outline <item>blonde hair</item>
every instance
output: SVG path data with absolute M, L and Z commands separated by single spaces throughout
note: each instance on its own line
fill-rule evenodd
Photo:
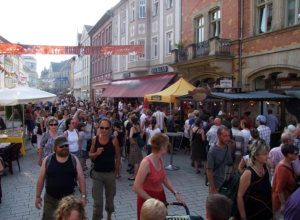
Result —
M 140 220 L 165 220 L 167 215 L 167 209 L 165 205 L 161 201 L 152 198 L 145 201 L 141 209 Z
M 169 144 L 169 139 L 167 135 L 162 133 L 156 133 L 156 134 L 152 136 L 150 140 L 150 144 L 152 151 L 153 152 L 157 153 L 161 150 L 160 149 L 162 146 L 165 147 Z
M 255 159 L 256 160 L 254 156 L 257 156 L 261 154 L 262 152 L 267 151 L 269 152 L 270 151 L 270 147 L 265 141 L 265 140 L 258 138 L 260 139 L 253 140 L 252 144 L 248 148 L 250 152 L 249 155 L 249 163 L 252 167 L 255 163 Z
M 73 196 L 66 196 L 68 197 L 64 197 L 59 204 L 59 206 L 55 213 L 55 218 L 56 220 L 60 220 L 67 219 L 70 215 L 71 211 L 75 210 L 78 211 L 79 215 L 79 219 L 84 220 L 88 219 L 86 217 L 86 216 L 83 203 L 77 197 Z

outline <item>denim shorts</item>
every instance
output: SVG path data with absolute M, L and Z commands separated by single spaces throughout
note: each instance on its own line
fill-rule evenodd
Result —
M 82 149 L 82 154 L 81 158 L 85 159 L 88 158 L 89 158 L 88 153 L 87 151 L 83 150 Z

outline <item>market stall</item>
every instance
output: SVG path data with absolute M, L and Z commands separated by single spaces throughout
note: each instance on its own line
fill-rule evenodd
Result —
M 23 115 L 24 113 L 24 104 L 28 104 L 29 102 L 48 101 L 53 101 L 56 99 L 56 95 L 54 94 L 24 86 L 21 86 L 10 89 L 1 89 L 0 92 L 0 106 L 12 106 L 20 104 L 23 105 Z M 25 153 L 24 130 L 25 129 L 10 129 L 2 131 L 1 131 L 3 134 L 0 135 L 0 143 L 4 142 L 17 143 L 22 143 L 21 152 L 24 156 L 26 154 Z M 24 120 L 24 115 L 23 116 L 23 120 Z M 24 121 L 23 122 L 25 125 Z

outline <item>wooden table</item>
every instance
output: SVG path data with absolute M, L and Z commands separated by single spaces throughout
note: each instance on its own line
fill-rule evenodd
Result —
M 19 129 L 13 129 L 15 130 L 9 129 L 1 131 L 2 134 L 7 135 L 7 137 L 1 137 L 1 133 L 0 136 L 0 143 L 21 143 L 22 145 L 21 149 L 20 150 L 21 154 L 24 155 L 26 154 L 25 151 L 24 135 L 24 131 Z

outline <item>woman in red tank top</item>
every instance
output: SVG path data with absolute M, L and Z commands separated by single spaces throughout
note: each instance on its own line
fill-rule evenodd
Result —
M 167 135 L 160 133 L 158 133 L 151 137 L 150 143 L 152 150 L 152 154 L 144 158 L 141 163 L 137 175 L 135 179 L 134 187 L 134 191 L 138 194 L 137 203 L 137 210 L 138 220 L 140 219 L 140 214 L 141 208 L 143 204 L 147 199 L 154 198 L 166 203 L 166 198 L 164 190 L 162 184 L 164 184 L 175 196 L 178 202 L 185 204 L 184 200 L 180 197 L 178 192 L 176 191 L 168 177 L 166 176 L 164 167 L 163 162 L 161 156 L 166 153 L 169 143 L 169 139 Z

